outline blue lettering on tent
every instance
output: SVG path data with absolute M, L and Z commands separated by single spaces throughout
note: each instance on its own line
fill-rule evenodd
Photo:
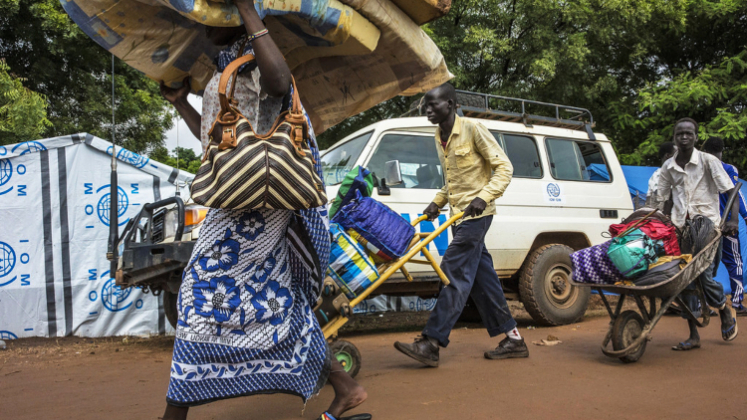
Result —
M 30 259 L 29 254 L 25 253 L 23 253 L 22 255 L 21 253 L 20 259 L 21 263 L 26 264 L 28 263 Z
M 22 274 L 21 277 L 21 286 L 30 286 L 30 275 L 26 274 Z
M 139 184 L 135 183 L 134 182 L 131 186 L 132 190 L 131 189 L 131 194 L 139 194 Z
M 18 196 L 25 196 L 27 195 L 26 190 L 27 186 L 25 185 L 18 185 Z
M 7 155 L 7 150 L 4 146 L 0 146 L 0 156 L 4 156 Z
M 94 208 L 93 206 L 89 204 L 90 205 L 86 205 L 85 209 L 85 213 L 88 215 L 92 215 L 94 212 Z
M 85 189 L 84 194 L 88 194 L 92 195 L 93 193 L 93 184 L 91 183 L 84 183 L 84 187 Z
M 96 280 L 97 274 L 97 270 L 95 269 L 89 269 L 88 272 L 89 272 L 89 276 L 88 279 L 91 280 Z
M 16 169 L 16 170 L 19 175 L 23 175 L 26 173 L 26 169 L 25 165 L 21 164 L 19 164 Z

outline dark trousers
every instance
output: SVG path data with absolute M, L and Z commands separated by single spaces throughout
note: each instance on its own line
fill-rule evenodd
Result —
M 517 326 L 509 310 L 500 281 L 495 271 L 492 258 L 486 248 L 484 240 L 492 221 L 492 216 L 467 220 L 452 228 L 453 240 L 449 245 L 442 260 L 441 267 L 451 283 L 442 289 L 422 334 L 437 340 L 442 347 L 448 346 L 450 332 L 457 321 L 466 303 L 468 296 L 471 296 L 491 337 L 508 332 Z
M 712 307 L 720 308 L 726 301 L 724 290 L 721 284 L 714 280 L 721 260 L 722 252 L 722 246 L 723 242 L 720 242 L 718 249 L 710 266 L 699 276 L 702 283 L 707 304 Z M 700 301 L 696 296 L 690 295 L 683 295 L 683 300 L 696 317 L 700 317 L 702 308 L 701 309 Z M 697 290 L 693 281 L 685 290 Z M 689 317 L 684 311 L 681 316 L 687 320 Z

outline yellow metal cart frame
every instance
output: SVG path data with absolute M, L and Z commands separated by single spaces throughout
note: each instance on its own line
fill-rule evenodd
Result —
M 330 348 L 348 373 L 355 377 L 360 368 L 360 354 L 353 344 L 343 340 L 337 340 L 339 329 L 348 322 L 354 308 L 369 296 L 382 284 L 398 271 L 402 273 L 406 280 L 412 282 L 413 278 L 405 267 L 407 263 L 430 265 L 437 274 L 444 285 L 449 285 L 449 280 L 436 261 L 427 246 L 465 214 L 461 212 L 451 217 L 432 232 L 415 234 L 407 253 L 402 257 L 394 261 L 383 264 L 377 267 L 380 273 L 380 277 L 360 295 L 349 301 L 342 292 L 336 297 L 334 306 L 338 309 L 338 314 L 323 325 L 322 330 L 326 339 L 330 340 Z M 413 227 L 428 219 L 425 215 L 411 222 Z M 332 285 L 332 280 L 328 277 L 325 281 L 325 285 Z M 421 252 L 425 259 L 414 258 Z

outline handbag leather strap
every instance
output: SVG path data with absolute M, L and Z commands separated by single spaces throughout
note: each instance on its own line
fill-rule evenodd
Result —
M 221 112 L 225 113 L 230 111 L 234 108 L 232 103 L 234 94 L 236 74 L 238 70 L 241 66 L 256 59 L 253 55 L 247 54 L 231 62 L 224 70 L 220 79 L 218 91 L 221 108 Z M 293 89 L 292 104 L 290 113 L 294 120 L 300 116 L 305 123 L 305 119 L 301 110 L 300 99 L 295 80 L 291 75 Z M 227 96 L 227 87 L 229 79 L 233 79 L 231 93 Z
M 238 111 L 234 107 L 235 105 L 234 94 L 238 69 L 245 64 L 256 59 L 253 55 L 247 54 L 231 62 L 224 70 L 220 79 L 218 91 L 221 108 L 218 118 L 222 122 L 228 124 L 235 123 L 238 119 Z M 294 76 L 291 75 L 293 91 L 291 108 L 285 116 L 285 120 L 293 126 L 290 137 L 296 147 L 296 152 L 301 156 L 305 156 L 305 152 L 302 145 L 304 140 L 308 135 L 308 128 L 307 121 L 302 111 L 300 99 Z M 233 80 L 231 92 L 227 96 L 227 86 L 229 80 Z M 235 138 L 232 138 L 232 143 L 235 148 Z M 230 115 L 228 119 L 223 119 L 226 114 Z M 278 123 L 273 126 L 277 127 Z

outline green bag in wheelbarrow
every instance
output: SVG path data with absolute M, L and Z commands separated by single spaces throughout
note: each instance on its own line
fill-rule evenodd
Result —
M 374 182 L 373 176 L 370 171 L 360 166 L 357 166 L 349 171 L 342 182 L 337 195 L 332 202 L 329 212 L 329 216 L 332 217 L 336 214 L 340 207 L 344 206 L 356 197 L 356 191 L 360 191 L 363 196 L 370 197 L 373 190 Z
M 338 223 L 346 229 L 352 229 L 367 241 L 367 248 L 379 258 L 385 261 L 391 261 L 403 256 L 407 251 L 415 233 L 415 228 L 401 216 L 385 205 L 369 197 L 363 197 L 360 191 L 356 191 L 356 198 L 339 210 L 333 218 L 334 222 Z
M 613 239 L 607 251 L 607 255 L 623 276 L 630 279 L 635 278 L 647 271 L 649 264 L 654 263 L 658 260 L 658 255 L 664 255 L 664 246 L 661 240 L 655 241 L 649 237 L 639 229 L 634 229 L 626 234 Z

